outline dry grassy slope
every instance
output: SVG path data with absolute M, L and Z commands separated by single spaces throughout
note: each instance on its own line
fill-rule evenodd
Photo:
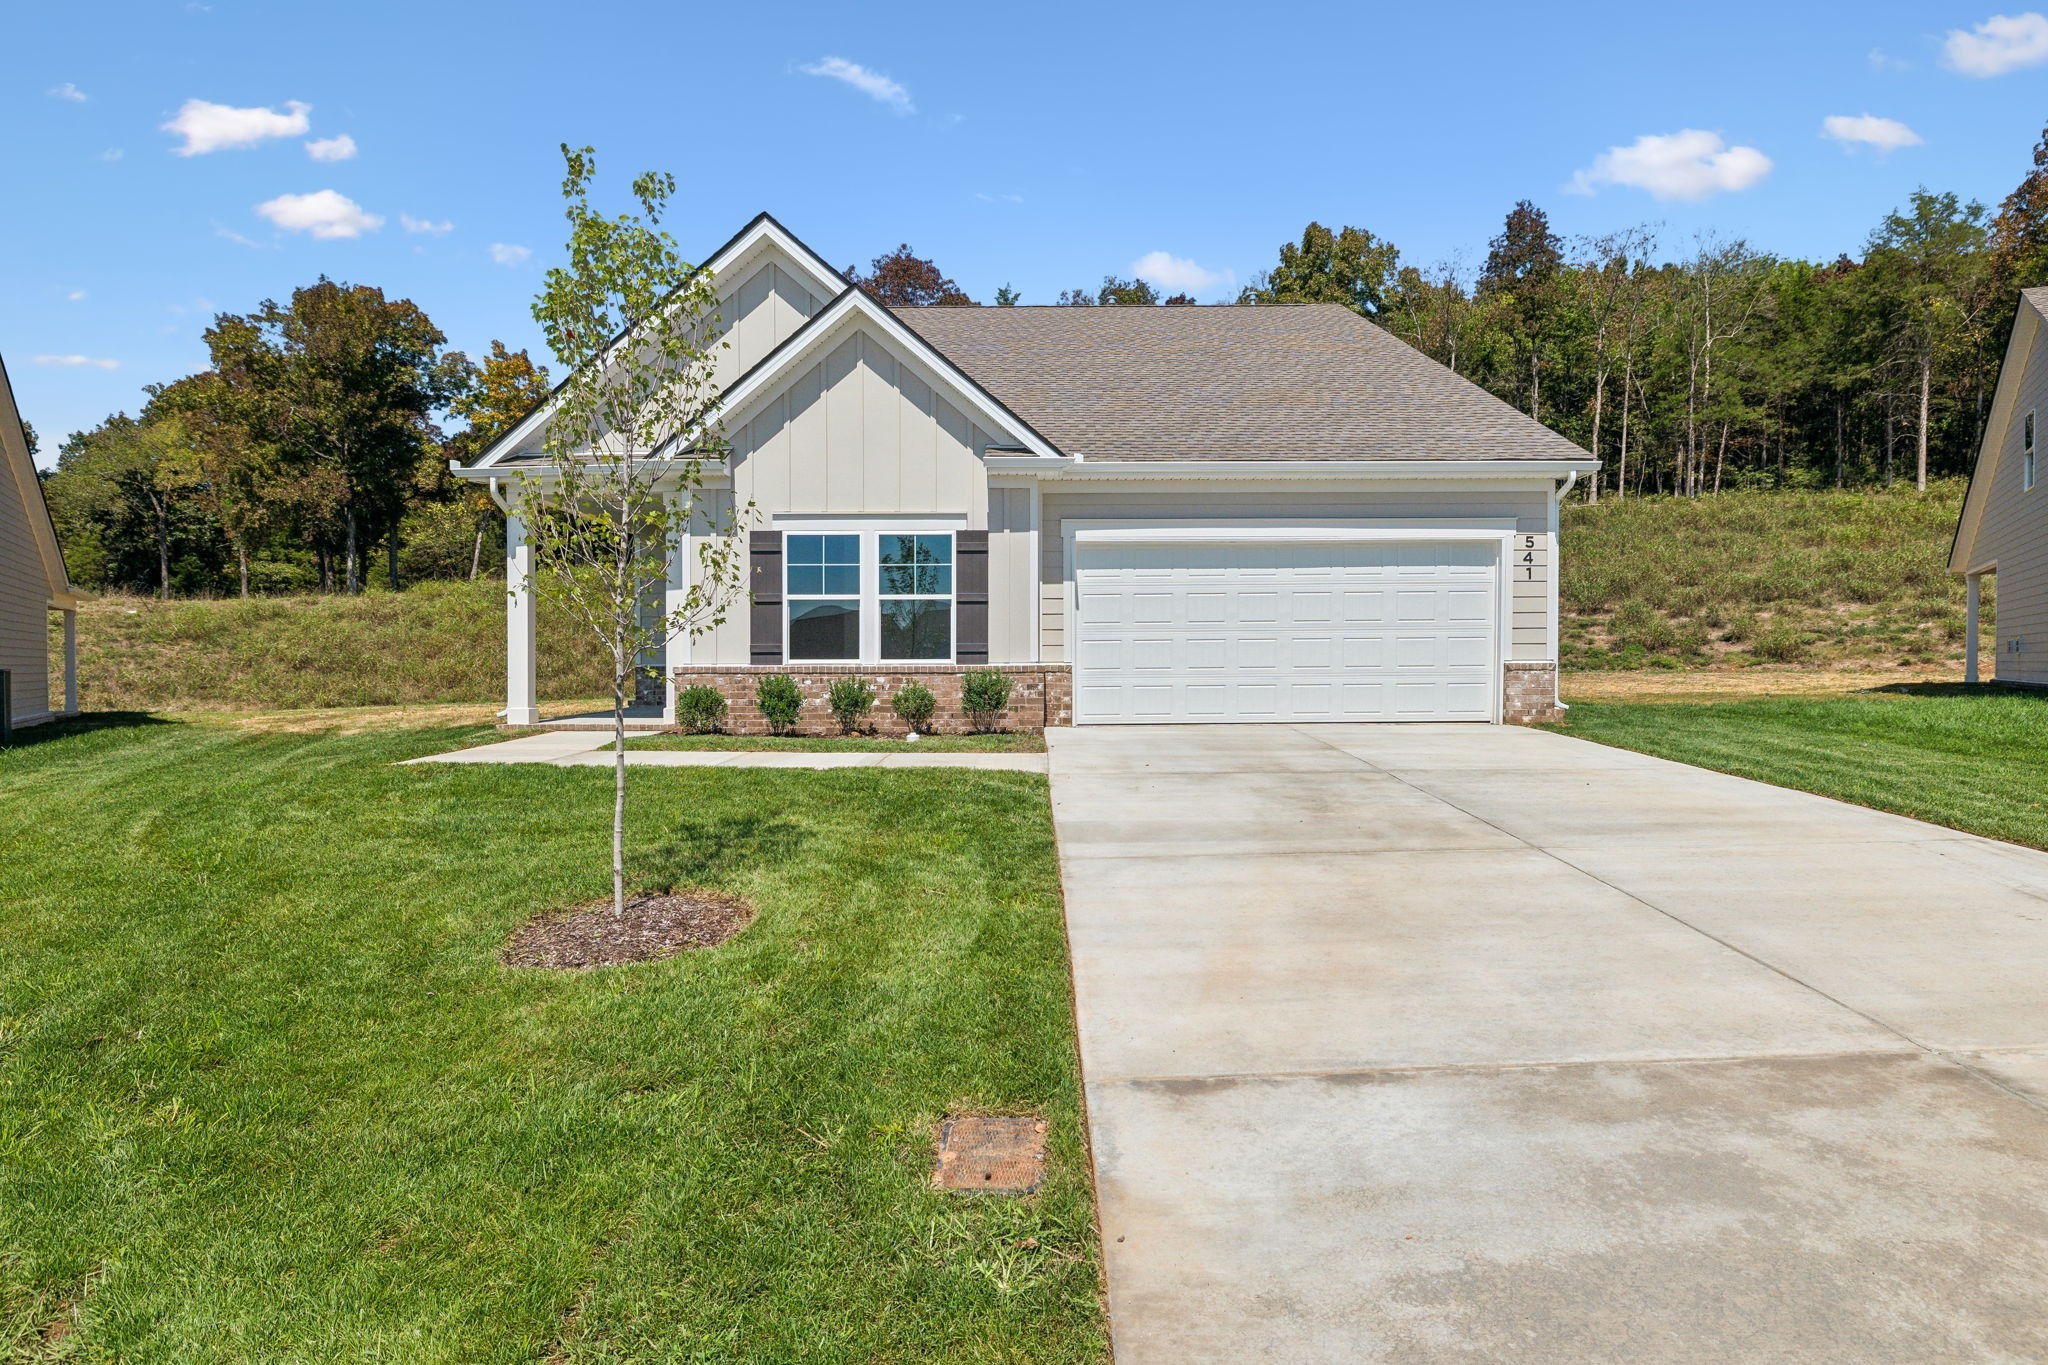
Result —
M 1911 491 L 1733 493 L 1695 499 L 1652 498 L 1565 508 L 1562 531 L 1564 664 L 1568 669 L 1768 663 L 1841 666 L 1916 666 L 1961 660 L 1964 632 L 1963 585 L 1945 569 L 1965 482 L 1938 483 L 1924 495 Z
M 503 701 L 504 584 L 489 580 L 470 583 L 427 582 L 398 593 L 374 590 L 359 597 L 305 596 L 161 603 L 152 598 L 110 597 L 86 603 L 80 618 L 81 704 L 88 709 L 284 709 Z M 543 698 L 593 697 L 609 692 L 608 669 L 592 638 L 542 610 L 539 684 Z

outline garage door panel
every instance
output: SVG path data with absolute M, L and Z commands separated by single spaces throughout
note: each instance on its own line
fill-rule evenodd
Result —
M 1076 547 L 1076 719 L 1083 722 L 1491 719 L 1498 683 L 1493 546 L 1487 542 L 1394 542 L 1090 545 Z

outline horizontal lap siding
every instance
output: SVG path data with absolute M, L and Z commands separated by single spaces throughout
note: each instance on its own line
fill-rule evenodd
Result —
M 49 589 L 30 516 L 43 516 L 41 507 L 25 508 L 7 466 L 0 462 L 0 667 L 12 675 L 12 714 L 16 721 L 49 713 Z
M 1068 660 L 1064 539 L 1066 521 L 1135 519 L 1284 520 L 1513 519 L 1519 535 L 1535 536 L 1536 578 L 1512 583 L 1510 660 L 1544 661 L 1554 657 L 1549 640 L 1549 604 L 1556 559 L 1549 529 L 1549 500 L 1545 490 L 1336 490 L 1308 485 L 1251 490 L 1186 488 L 1168 491 L 1122 487 L 1068 488 L 1049 483 L 1044 490 L 1039 592 L 1042 657 L 1048 661 Z
M 2048 339 L 2037 332 L 2023 370 L 2014 411 L 2000 448 L 1994 484 L 1989 490 L 1976 546 L 1979 562 L 1995 560 L 1998 568 L 1990 583 L 1996 595 L 1996 645 L 1984 674 L 2008 681 L 2048 685 L 2048 451 L 2041 444 L 2048 417 Z M 2032 490 L 2024 490 L 2022 468 L 2023 417 L 2030 409 L 2036 413 L 2036 446 L 2040 477 Z M 2016 653 L 2009 648 L 2016 642 L 2024 647 Z

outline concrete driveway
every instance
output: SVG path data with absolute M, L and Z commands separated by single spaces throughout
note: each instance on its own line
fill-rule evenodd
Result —
M 1052 734 L 1051 765 L 1116 1347 L 1123 1365 L 1201 1360 L 2041 1360 L 2048 1350 L 2048 856 L 1855 807 L 1536 731 L 1480 726 L 1084 728 Z

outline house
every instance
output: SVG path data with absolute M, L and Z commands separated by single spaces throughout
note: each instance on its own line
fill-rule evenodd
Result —
M 72 589 L 4 365 L 0 361 L 0 732 L 77 713 L 76 614 L 79 599 Z M 51 697 L 49 613 L 62 612 L 64 649 L 59 710 Z
M 2023 290 L 1952 549 L 1949 571 L 1965 576 L 1967 585 L 1966 679 L 1979 680 L 1979 610 L 1983 575 L 1997 574 L 1996 652 L 1993 676 L 2000 682 L 2048 685 L 2048 491 L 2043 488 L 2037 429 L 2048 405 L 2048 287 Z
M 751 605 L 703 637 L 673 640 L 657 666 L 671 707 L 677 688 L 705 683 L 726 693 L 737 727 L 759 724 L 752 692 L 763 672 L 788 672 L 814 706 L 836 676 L 862 674 L 884 695 L 916 678 L 951 709 L 963 670 L 993 664 L 1013 677 L 1012 725 L 1157 722 L 1530 721 L 1557 713 L 1557 529 L 1560 498 L 1594 463 L 1586 452 L 1340 306 L 886 308 L 859 290 L 772 218 L 762 214 L 709 259 L 730 346 L 720 359 L 727 458 L 708 473 L 715 515 L 748 505 Z M 459 473 L 514 499 L 513 471 L 546 471 L 544 403 Z M 535 721 L 533 603 L 509 595 L 507 722 Z M 508 506 L 508 579 L 524 582 L 530 562 L 516 500 Z

